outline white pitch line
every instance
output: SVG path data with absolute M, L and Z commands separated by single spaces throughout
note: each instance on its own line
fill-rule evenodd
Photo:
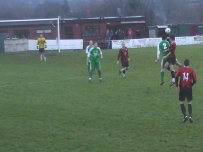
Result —
M 66 79 L 50 80 L 39 81 L 27 82 L 19 84 L 20 83 L 16 84 L 18 83 L 14 84 L 6 84 L 0 85 L 0 88 L 13 87 L 23 85 L 31 85 L 43 83 L 52 83 L 62 81 L 73 80 L 85 78 L 84 76 L 78 76 L 76 77 L 70 77 Z

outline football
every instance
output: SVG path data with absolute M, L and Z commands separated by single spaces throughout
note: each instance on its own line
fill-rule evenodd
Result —
M 171 29 L 170 28 L 166 28 L 165 30 L 165 34 L 166 32 L 167 34 L 171 32 Z

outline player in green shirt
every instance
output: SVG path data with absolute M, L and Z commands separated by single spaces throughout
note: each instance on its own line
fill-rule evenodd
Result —
M 96 41 L 93 46 L 90 50 L 88 54 L 88 57 L 90 62 L 90 66 L 89 81 L 93 80 L 92 79 L 92 76 L 94 71 L 96 70 L 94 69 L 97 69 L 99 77 L 99 80 L 102 81 L 101 72 L 101 65 L 100 61 L 102 57 L 103 58 L 102 52 L 100 48 L 99 49 L 98 45 Z
M 88 75 L 90 72 L 90 62 L 88 56 L 89 52 L 93 46 L 93 41 L 91 40 L 90 39 L 89 44 L 86 48 L 85 52 L 87 56 L 87 60 L 86 63 L 88 70 Z
M 160 85 L 163 85 L 164 83 L 164 70 L 167 66 L 168 62 L 167 63 L 167 58 L 169 54 L 169 50 L 170 44 L 166 39 L 166 37 L 165 35 L 162 39 L 162 40 L 159 44 L 159 48 L 162 61 L 161 59 L 161 65 L 160 76 L 161 80 Z

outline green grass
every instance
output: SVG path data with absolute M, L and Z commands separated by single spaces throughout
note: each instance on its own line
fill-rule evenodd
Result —
M 187 123 L 181 124 L 182 116 L 179 110 L 178 93 L 174 87 L 169 88 L 170 73 L 166 72 L 165 76 L 166 84 L 163 86 L 159 86 L 159 63 L 154 63 L 155 52 L 156 48 L 136 49 L 130 50 L 131 66 L 126 80 L 118 76 L 118 70 L 120 66 L 115 64 L 116 61 L 117 51 L 105 51 L 102 63 L 104 83 L 99 83 L 96 74 L 92 83 L 88 85 L 84 53 L 80 52 L 63 53 L 59 54 L 49 53 L 47 63 L 40 62 L 35 53 L 24 53 L 0 54 L 0 143 L 0 152 L 203 152 L 203 117 L 202 84 L 203 80 L 202 55 L 202 47 L 199 45 L 196 46 L 186 46 L 178 47 L 177 51 L 177 55 L 180 61 L 187 57 L 191 60 L 191 64 L 194 68 L 197 74 L 198 82 L 194 89 L 194 93 L 193 114 L 194 124 Z

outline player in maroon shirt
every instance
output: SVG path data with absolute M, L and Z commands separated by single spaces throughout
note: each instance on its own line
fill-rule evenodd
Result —
M 119 51 L 117 58 L 117 64 L 118 64 L 120 59 L 122 67 L 119 71 L 119 74 L 122 74 L 123 77 L 126 77 L 126 71 L 128 70 L 129 66 L 129 60 L 130 60 L 128 52 L 128 48 L 126 47 L 124 42 L 122 42 L 122 47 Z
M 175 64 L 179 66 L 180 67 L 183 65 L 177 60 L 176 55 L 176 46 L 175 37 L 174 35 L 170 35 L 169 39 L 168 40 L 170 44 L 169 52 L 167 56 L 167 60 L 169 65 L 168 64 L 168 69 L 171 73 L 171 76 L 172 80 L 170 86 L 173 86 L 171 85 L 175 84 L 175 74 L 176 72 L 174 66 Z
M 196 82 L 197 80 L 196 75 L 194 71 L 190 66 L 189 68 L 190 61 L 187 59 L 185 59 L 184 62 L 184 67 L 180 67 L 177 72 L 175 77 L 176 81 L 176 87 L 179 88 L 179 95 L 180 107 L 183 114 L 184 118 L 183 122 L 186 122 L 189 118 L 189 120 L 191 123 L 193 122 L 192 117 L 192 102 L 193 98 L 192 91 L 192 87 Z M 189 116 L 186 115 L 186 109 L 184 103 L 185 99 L 187 99 L 188 103 L 188 108 Z

